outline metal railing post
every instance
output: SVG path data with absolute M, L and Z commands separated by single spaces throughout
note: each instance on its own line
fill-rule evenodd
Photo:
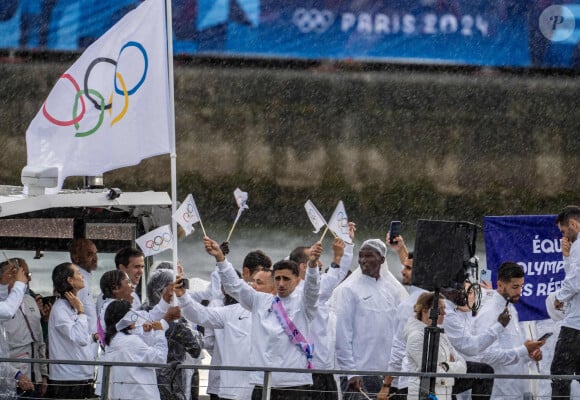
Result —
M 109 398 L 109 388 L 110 380 L 111 366 L 109 365 L 103 365 L 103 374 L 101 386 L 101 400 L 108 400 Z
M 270 371 L 264 371 L 264 378 L 263 385 L 262 400 L 270 400 L 271 394 L 271 376 L 272 372 Z

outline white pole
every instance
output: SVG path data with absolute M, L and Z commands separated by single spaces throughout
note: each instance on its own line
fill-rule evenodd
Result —
M 177 211 L 176 203 L 177 195 L 176 160 L 175 121 L 174 90 L 173 52 L 172 14 L 171 4 L 171 0 L 165 0 L 166 16 L 167 51 L 168 79 L 170 106 L 170 130 L 171 152 L 170 156 L 171 164 L 171 187 L 172 209 L 172 215 Z M 178 253 L 177 222 L 172 218 L 173 246 L 173 253 L 172 257 L 174 274 L 177 275 Z

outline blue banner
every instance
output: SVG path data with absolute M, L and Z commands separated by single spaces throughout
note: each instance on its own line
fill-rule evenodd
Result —
M 561 251 L 561 234 L 555 222 L 557 215 L 541 215 L 537 216 L 490 216 L 484 218 L 484 238 L 485 242 L 487 267 L 491 272 L 491 281 L 497 289 L 497 272 L 499 267 L 503 262 L 510 261 L 515 262 L 522 266 L 525 272 L 524 284 L 521 299 L 516 305 L 521 321 L 541 320 L 549 318 L 545 305 L 545 300 L 549 293 L 556 291 L 560 288 L 561 282 L 565 277 L 564 264 Z
M 176 54 L 199 54 L 232 57 L 240 57 L 347 60 L 430 64 L 557 68 L 580 68 L 580 0 L 547 0 L 539 2 L 520 0 L 394 0 L 388 1 L 366 0 L 294 0 L 172 0 L 174 48 Z M 125 14 L 139 4 L 141 0 L 79 0 L 75 1 L 51 0 L 0 0 L 0 48 L 70 50 L 82 50 L 109 28 Z

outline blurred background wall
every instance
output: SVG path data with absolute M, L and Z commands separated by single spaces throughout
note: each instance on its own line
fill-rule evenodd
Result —
M 321 64 L 311 68 L 290 69 L 210 65 L 182 62 L 175 66 L 175 94 L 179 199 L 193 192 L 203 218 L 230 221 L 236 211 L 232 193 L 237 186 L 250 193 L 252 225 L 307 224 L 302 205 L 310 197 L 323 213 L 331 213 L 337 201 L 343 199 L 350 217 L 369 227 L 383 227 L 389 219 L 464 219 L 479 223 L 484 215 L 553 213 L 566 204 L 579 202 L 580 182 L 577 171 L 580 146 L 580 81 L 572 76 L 503 72 L 481 69 L 458 71 L 397 67 L 366 71 L 354 64 L 344 67 Z M 20 185 L 20 172 L 26 163 L 25 130 L 56 81 L 71 62 L 36 62 L 0 64 L 0 84 L 3 94 L 0 104 L 0 183 Z M 160 156 L 143 162 L 138 166 L 106 173 L 105 184 L 127 190 L 170 190 L 169 156 Z M 69 187 L 80 186 L 82 181 L 72 178 L 65 183 Z

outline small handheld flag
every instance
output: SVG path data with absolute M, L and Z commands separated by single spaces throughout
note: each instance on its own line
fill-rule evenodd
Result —
M 327 224 L 325 220 L 311 200 L 308 200 L 304 206 L 311 223 L 315 229 L 312 233 L 318 233 L 320 229 Z
M 238 207 L 238 211 L 235 220 L 231 229 L 227 237 L 226 242 L 229 242 L 232 233 L 242 213 L 245 209 L 249 209 L 247 203 L 248 197 L 248 193 L 242 191 L 237 187 L 234 192 L 234 196 Z
M 348 219 L 342 200 L 338 202 L 337 206 L 332 215 L 328 223 L 328 227 L 332 232 L 346 243 L 350 243 L 351 241 L 349 234 L 349 230 Z
M 186 235 L 191 234 L 194 230 L 193 226 L 196 222 L 200 221 L 199 213 L 194 200 L 192 194 L 189 194 L 181 205 L 177 210 L 171 217 L 184 229 Z
M 145 256 L 151 256 L 162 252 L 173 247 L 173 235 L 171 231 L 170 225 L 165 225 L 151 231 L 144 235 L 136 239 L 136 243 L 142 250 Z

